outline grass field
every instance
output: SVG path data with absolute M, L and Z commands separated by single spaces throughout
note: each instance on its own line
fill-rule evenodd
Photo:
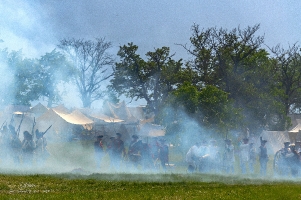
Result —
M 257 179 L 245 179 L 233 176 L 234 177 L 217 176 L 197 174 L 162 174 L 158 175 L 152 174 L 148 175 L 134 174 L 92 174 L 87 176 L 72 174 L 58 174 L 54 175 L 0 175 L 0 198 L 3 199 L 214 199 L 301 199 L 301 186 L 300 182 L 286 181 L 268 181 Z

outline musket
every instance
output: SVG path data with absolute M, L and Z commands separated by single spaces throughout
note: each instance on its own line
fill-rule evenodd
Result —
M 6 119 L 1 126 L 0 130 L 2 130 L 3 127 L 6 122 Z
M 33 137 L 34 140 L 35 133 L 34 132 L 34 128 L 36 124 L 35 117 L 34 118 L 34 119 L 31 133 Z
M 44 134 L 53 126 L 51 125 L 46 129 L 45 133 L 44 131 L 42 135 L 44 136 Z
M 20 128 L 21 125 L 23 121 L 24 117 L 24 112 L 22 115 L 22 118 L 18 127 L 17 132 L 17 136 L 19 136 Z
M 13 113 L 9 124 L 12 124 L 14 120 L 14 118 L 13 120 L 14 115 Z

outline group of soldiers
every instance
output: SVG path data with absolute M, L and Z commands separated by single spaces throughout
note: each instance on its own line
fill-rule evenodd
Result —
M 1 165 L 6 165 L 13 166 L 17 168 L 22 167 L 30 167 L 34 165 L 38 166 L 42 166 L 48 157 L 47 144 L 46 138 L 44 136 L 45 132 L 41 132 L 37 129 L 31 132 L 27 131 L 23 131 L 23 141 L 20 140 L 19 133 L 20 129 L 15 130 L 15 127 L 11 124 L 7 125 L 3 125 L 0 131 L 1 133 L 0 139 Z
M 166 168 L 169 164 L 169 151 L 167 143 L 166 145 L 166 140 L 162 138 L 158 140 L 156 138 L 149 143 L 142 142 L 136 134 L 132 135 L 132 139 L 127 149 L 120 133 L 116 133 L 116 137 L 110 137 L 110 141 L 104 144 L 103 139 L 103 135 L 99 135 L 94 143 L 95 156 L 95 160 L 97 169 L 101 169 L 101 163 L 105 162 L 103 158 L 106 152 L 108 153 L 110 158 L 110 168 L 117 171 L 121 171 L 125 170 L 123 167 L 134 169 L 140 169 L 148 171 L 157 170 L 161 164 L 161 168 L 166 171 Z
M 267 141 L 260 138 L 261 145 L 260 145 L 258 154 L 253 142 L 249 142 L 249 138 L 245 138 L 239 143 L 238 148 L 236 152 L 231 140 L 229 139 L 224 140 L 225 144 L 224 148 L 220 148 L 215 140 L 210 141 L 209 145 L 205 140 L 201 142 L 196 142 L 188 151 L 186 155 L 186 161 L 188 164 L 188 172 L 193 172 L 198 171 L 202 173 L 224 173 L 233 174 L 235 171 L 235 159 L 239 156 L 240 169 L 241 174 L 247 174 L 247 169 L 249 169 L 249 173 L 254 174 L 254 166 L 258 157 L 260 164 L 260 174 L 264 176 L 266 175 L 267 168 L 268 156 L 266 146 Z M 235 156 L 237 152 L 238 156 Z
M 301 175 L 301 141 L 296 141 L 294 145 L 289 142 L 284 142 L 284 147 L 278 151 L 276 153 L 274 159 L 274 170 L 276 174 L 277 175 L 281 176 L 285 176 L 300 177 Z

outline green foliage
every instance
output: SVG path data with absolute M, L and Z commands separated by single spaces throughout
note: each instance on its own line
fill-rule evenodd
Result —
M 186 82 L 173 92 L 173 97 L 171 101 L 171 104 L 175 110 L 185 111 L 189 116 L 197 121 L 199 125 L 208 129 L 216 131 L 224 134 L 233 129 L 237 129 L 241 125 L 242 121 L 242 117 L 240 113 L 240 110 L 233 107 L 233 102 L 228 99 L 228 94 L 213 86 L 208 86 L 200 90 L 196 89 L 198 88 L 190 83 Z M 182 119 L 177 119 L 178 123 L 182 124 L 181 123 Z M 168 122 L 166 125 L 168 126 Z M 174 113 L 171 114 L 174 115 Z
M 184 46 L 193 57 L 186 65 L 199 74 L 199 80 L 198 87 L 210 86 L 214 86 L 227 93 L 232 102 L 234 107 L 241 111 L 244 117 L 242 124 L 248 129 L 253 133 L 260 133 L 262 129 L 277 130 L 283 130 L 287 120 L 283 109 L 283 105 L 277 103 L 280 94 L 275 87 L 275 69 L 273 66 L 273 60 L 268 57 L 267 51 L 261 48 L 264 40 L 264 36 L 256 36 L 256 33 L 259 29 L 259 25 L 242 29 L 239 28 L 230 30 L 213 28 L 205 30 L 200 30 L 198 25 L 194 25 L 192 28 L 193 35 L 190 39 L 192 47 L 188 49 Z M 277 119 L 277 123 L 269 121 L 272 118 Z
M 171 91 L 189 75 L 185 75 L 181 60 L 176 61 L 172 59 L 172 56 L 168 47 L 163 47 L 159 49 L 155 49 L 155 51 L 146 53 L 146 60 L 144 60 L 135 52 L 138 50 L 138 46 L 134 45 L 132 42 L 127 45 L 122 46 L 118 52 L 118 56 L 121 58 L 120 62 L 116 63 L 115 68 L 114 76 L 109 87 L 114 90 L 120 95 L 124 94 L 127 97 L 134 99 L 143 99 L 147 102 L 147 106 L 150 112 L 157 114 L 166 101 Z
M 116 175 L 112 174 L 96 174 L 89 176 L 80 176 L 62 175 L 1 175 L 0 196 L 1 199 L 232 199 L 298 199 L 301 187 L 299 182 L 271 182 L 262 180 L 242 179 L 238 179 L 234 177 L 228 177 L 197 174 L 173 174 L 149 175 L 133 174 L 129 175 L 123 174 L 118 175 L 119 180 L 116 180 Z M 155 177 L 158 181 L 152 181 Z
M 40 87 L 41 96 L 49 98 L 48 99 L 48 107 L 52 107 L 52 103 L 60 101 L 61 97 L 57 87 L 58 84 L 62 82 L 66 82 L 70 81 L 73 76 L 75 75 L 75 71 L 73 67 L 71 65 L 66 59 L 64 55 L 59 52 L 55 49 L 49 53 L 47 53 L 40 58 L 39 60 L 39 64 L 40 68 L 39 73 L 35 74 L 36 81 L 39 83 Z

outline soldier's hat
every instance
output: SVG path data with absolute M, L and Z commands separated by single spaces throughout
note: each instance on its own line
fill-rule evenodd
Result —
M 226 139 L 223 141 L 227 142 L 231 142 L 231 139 Z
M 118 132 L 115 134 L 120 137 L 122 136 L 122 134 Z
M 116 138 L 112 136 L 111 138 L 110 136 L 110 139 L 114 139 Z
M 133 136 L 132 134 L 132 138 L 136 139 L 140 138 L 138 136 L 134 134 Z
M 98 134 L 97 139 L 99 139 L 103 138 L 103 135 L 99 135 Z
M 15 133 L 15 127 L 14 126 L 10 124 L 8 127 L 11 133 Z
M 290 142 L 284 142 L 284 146 L 287 147 L 290 145 Z
M 24 134 L 24 138 L 27 139 L 31 140 L 32 138 L 32 136 L 28 131 L 24 131 L 23 134 Z
M 263 144 L 267 143 L 267 140 L 262 140 L 261 143 Z
M 243 138 L 243 141 L 249 141 L 249 139 L 247 138 Z

